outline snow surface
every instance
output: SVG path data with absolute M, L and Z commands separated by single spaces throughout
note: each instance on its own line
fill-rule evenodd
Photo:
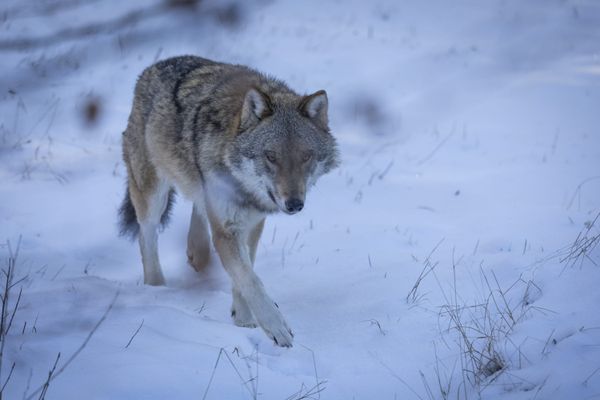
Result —
M 16 366 L 3 392 L 6 399 L 27 398 L 43 383 L 59 352 L 58 370 L 93 332 L 86 346 L 48 388 L 46 399 L 266 399 L 307 398 L 340 399 L 484 398 L 489 399 L 600 399 L 600 257 L 598 249 L 582 258 L 563 261 L 576 237 L 600 213 L 600 4 L 594 1 L 313 1 L 258 1 L 239 4 L 203 1 L 197 9 L 156 9 L 162 3 L 107 0 L 85 2 L 4 0 L 0 17 L 0 240 L 9 240 L 13 251 L 22 236 L 17 263 L 12 304 L 20 287 L 23 295 L 4 346 L 0 386 Z M 117 236 L 116 211 L 124 193 L 124 170 L 120 155 L 120 135 L 126 124 L 137 75 L 157 58 L 190 53 L 222 61 L 247 64 L 283 79 L 300 92 L 329 91 L 331 129 L 340 142 L 343 166 L 320 181 L 299 215 L 269 217 L 258 251 L 256 269 L 295 333 L 294 348 L 279 349 L 258 329 L 238 328 L 230 321 L 230 283 L 217 260 L 202 277 L 186 265 L 185 245 L 191 205 L 179 200 L 170 226 L 159 239 L 167 287 L 144 287 L 138 246 Z M 462 355 L 465 348 L 446 311 L 463 305 L 462 322 L 518 320 L 493 344 L 505 367 L 472 386 Z M 113 20 L 142 9 L 144 16 L 84 38 L 63 39 L 71 28 Z M 87 125 L 80 115 L 88 100 L 100 99 L 97 123 Z M 412 296 L 406 299 L 422 271 L 432 267 Z M 98 329 L 94 329 L 118 292 L 118 297 Z M 505 299 L 514 315 L 497 312 Z M 22 49 L 11 46 L 20 38 L 50 39 L 21 42 Z M 8 260 L 9 245 L 1 245 L 2 258 Z M 588 236 L 599 235 L 598 225 L 592 225 Z M 482 305 L 494 293 L 486 314 Z

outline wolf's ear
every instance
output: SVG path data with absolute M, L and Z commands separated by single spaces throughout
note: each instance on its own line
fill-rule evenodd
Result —
M 272 108 L 270 98 L 266 94 L 255 88 L 251 88 L 246 92 L 241 114 L 240 127 L 243 129 L 247 128 L 253 124 L 272 114 Z
M 312 94 L 305 96 L 302 100 L 299 107 L 301 113 L 306 116 L 312 119 L 319 121 L 322 125 L 326 127 L 328 123 L 328 101 L 327 94 L 324 90 L 320 90 Z

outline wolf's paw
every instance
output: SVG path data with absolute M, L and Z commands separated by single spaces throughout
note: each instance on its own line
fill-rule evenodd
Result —
M 252 314 L 248 308 L 241 307 L 237 309 L 234 305 L 231 310 L 231 315 L 233 319 L 236 326 L 250 328 L 256 328 L 257 324 Z
M 267 335 L 269 337 L 273 340 L 276 345 L 283 347 L 292 347 L 293 338 L 294 336 L 283 316 L 276 305 L 275 303 L 271 307 L 262 310 L 261 317 L 257 317 L 258 323 Z

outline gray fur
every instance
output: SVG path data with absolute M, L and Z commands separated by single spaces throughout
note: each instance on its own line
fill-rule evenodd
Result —
M 157 249 L 157 229 L 169 216 L 173 187 L 195 203 L 188 241 L 188 257 L 193 267 L 200 270 L 209 260 L 207 225 L 211 227 L 213 242 L 225 268 L 233 279 L 234 299 L 233 313 L 236 324 L 243 326 L 261 326 L 274 341 L 283 346 L 291 345 L 291 333 L 278 309 L 266 294 L 259 279 L 252 270 L 257 244 L 266 215 L 281 210 L 293 214 L 301 209 L 308 189 L 321 175 L 338 166 L 338 154 L 335 140 L 329 131 L 327 116 L 327 95 L 323 90 L 307 96 L 298 95 L 284 83 L 245 66 L 220 63 L 193 56 L 182 56 L 161 61 L 144 70 L 136 84 L 134 100 L 127 128 L 123 135 L 123 155 L 128 173 L 128 190 L 121 209 L 121 233 L 138 233 L 144 266 L 145 284 L 164 284 Z

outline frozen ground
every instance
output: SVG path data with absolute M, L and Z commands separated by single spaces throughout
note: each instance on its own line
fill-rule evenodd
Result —
M 9 312 L 22 288 L 22 296 L 9 333 L 2 336 L 1 386 L 13 372 L 4 388 L 5 399 L 36 398 L 59 352 L 61 356 L 45 398 L 134 399 L 299 399 L 436 399 L 440 398 L 531 399 L 600 399 L 600 256 L 597 248 L 600 200 L 600 4 L 593 1 L 396 2 L 392 1 L 254 1 L 237 6 L 205 0 L 199 8 L 161 8 L 161 3 L 112 1 L 3 1 L 0 20 L 0 240 L 20 245 Z M 125 126 L 137 74 L 156 59 L 186 53 L 250 65 L 279 77 L 302 93 L 324 88 L 329 92 L 331 127 L 341 146 L 343 166 L 319 182 L 300 215 L 270 217 L 259 248 L 256 269 L 297 335 L 293 349 L 276 348 L 261 331 L 237 328 L 229 318 L 230 285 L 217 260 L 205 276 L 198 276 L 186 265 L 185 244 L 191 205 L 179 200 L 171 225 L 161 237 L 160 248 L 168 285 L 160 288 L 143 286 L 138 245 L 117 237 L 116 211 L 124 193 L 124 169 L 120 157 L 120 135 Z M 2 245 L 3 269 L 8 269 L 9 245 Z M 577 246 L 587 252 L 570 251 L 581 231 Z M 74 353 L 75 359 L 57 374 Z

